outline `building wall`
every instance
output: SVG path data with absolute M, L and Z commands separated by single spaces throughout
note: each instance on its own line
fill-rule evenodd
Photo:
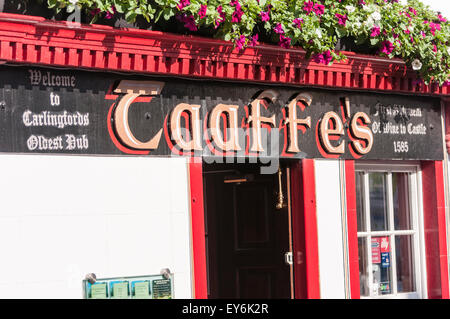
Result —
M 39 155 L 0 155 L 0 257 L 0 298 L 82 298 L 82 281 L 87 273 L 95 273 L 98 278 L 158 274 L 162 268 L 169 268 L 174 274 L 175 298 L 191 298 L 190 228 L 187 163 L 185 159 L 132 157 L 43 156 Z
M 343 229 L 341 204 L 340 167 L 338 160 L 315 160 L 316 195 L 317 209 L 317 223 L 318 233 L 319 255 L 320 290 L 321 298 L 328 299 L 335 299 L 346 298 L 345 292 L 344 275 L 344 252 Z

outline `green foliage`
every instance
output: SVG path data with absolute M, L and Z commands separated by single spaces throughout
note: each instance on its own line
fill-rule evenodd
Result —
M 65 8 L 69 12 L 78 6 L 92 13 L 94 22 L 99 16 L 110 17 L 117 12 L 125 17 L 129 22 L 133 22 L 139 17 L 143 17 L 150 23 L 156 23 L 161 20 L 184 25 L 187 31 L 196 32 L 207 30 L 214 37 L 234 42 L 238 49 L 254 45 L 258 37 L 259 41 L 278 43 L 284 47 L 303 47 L 316 62 L 328 64 L 346 57 L 335 49 L 339 39 L 352 39 L 356 45 L 373 49 L 377 54 L 391 58 L 400 58 L 413 67 L 427 84 L 433 81 L 441 85 L 450 83 L 450 66 L 450 25 L 448 21 L 417 0 L 402 1 L 388 0 L 230 0 L 48 0 L 48 7 L 58 9 Z

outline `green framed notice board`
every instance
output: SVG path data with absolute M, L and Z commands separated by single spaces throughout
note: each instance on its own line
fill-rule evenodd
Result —
M 172 299 L 174 296 L 174 289 L 173 274 L 169 274 L 167 278 L 162 275 L 135 276 L 131 277 L 121 277 L 97 279 L 95 283 L 91 283 L 87 280 L 83 280 L 83 297 L 86 299 Z

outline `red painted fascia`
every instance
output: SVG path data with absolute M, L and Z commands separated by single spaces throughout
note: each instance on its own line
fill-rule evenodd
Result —
M 424 86 L 420 89 L 413 85 L 415 73 L 406 67 L 403 61 L 346 52 L 347 60 L 327 66 L 305 59 L 305 51 L 301 49 L 285 49 L 271 45 L 262 45 L 239 52 L 233 48 L 232 43 L 214 39 L 195 36 L 186 36 L 147 30 L 131 29 L 121 29 L 97 25 L 85 25 L 61 21 L 52 21 L 37 17 L 13 14 L 0 13 L 0 60 L 12 63 L 18 63 L 109 71 L 117 71 L 161 75 L 172 75 L 211 79 L 284 84 L 298 86 L 308 86 L 406 93 L 433 95 L 449 95 L 448 87 Z

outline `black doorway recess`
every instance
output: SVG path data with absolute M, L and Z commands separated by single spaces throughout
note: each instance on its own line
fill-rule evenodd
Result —
M 290 249 L 290 217 L 289 212 L 285 170 L 282 169 L 282 184 L 285 204 L 283 208 L 276 208 L 279 198 L 279 174 L 265 175 L 260 174 L 260 166 L 253 164 L 234 164 L 208 165 L 204 164 L 204 181 L 206 224 L 206 245 L 208 268 L 208 298 L 271 298 L 278 299 L 291 297 L 291 267 L 287 264 L 285 255 Z

